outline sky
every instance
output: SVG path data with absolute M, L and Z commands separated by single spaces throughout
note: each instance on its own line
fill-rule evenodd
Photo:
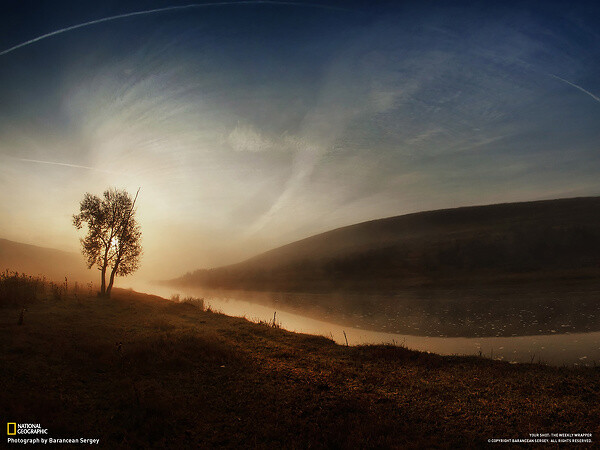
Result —
M 140 273 L 149 278 L 170 278 L 190 270 L 236 262 L 259 252 L 321 232 L 362 221 L 438 208 L 600 194 L 600 6 L 591 2 L 455 2 L 449 1 L 359 2 L 261 2 L 71 1 L 4 0 L 0 4 L 0 238 L 77 252 L 80 235 L 70 223 L 85 192 L 100 194 L 110 186 L 140 191 L 137 213 L 143 232 L 144 256 Z

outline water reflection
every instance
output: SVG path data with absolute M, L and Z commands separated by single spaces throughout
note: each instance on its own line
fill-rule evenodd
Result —
M 600 331 L 598 310 L 600 302 L 594 292 L 582 291 L 569 295 L 567 291 L 555 291 L 550 297 L 531 292 L 526 295 L 508 291 L 500 292 L 461 292 L 451 301 L 452 291 L 423 291 L 394 296 L 372 295 L 291 294 L 184 289 L 153 285 L 149 286 L 135 286 L 136 290 L 168 297 L 176 293 L 204 298 L 211 307 L 228 315 L 245 317 L 251 320 L 272 320 L 274 310 L 282 326 L 288 330 L 331 337 L 338 343 L 344 343 L 344 330 L 351 345 L 380 343 L 401 344 L 413 349 L 443 354 L 478 355 L 514 362 L 543 362 L 556 365 L 600 365 Z

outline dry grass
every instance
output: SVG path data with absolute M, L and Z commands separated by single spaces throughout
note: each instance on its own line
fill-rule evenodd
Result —
M 333 448 L 480 447 L 494 437 L 528 437 L 529 433 L 558 432 L 600 432 L 600 371 L 596 369 L 569 369 L 530 365 L 514 365 L 471 357 L 441 357 L 394 346 L 341 347 L 325 337 L 302 335 L 206 311 L 190 302 L 173 303 L 157 297 L 116 290 L 113 299 L 70 295 L 56 301 L 51 295 L 30 302 L 23 326 L 16 325 L 20 305 L 4 301 L 0 311 L 0 353 L 4 364 L 0 376 L 0 409 L 10 421 L 44 424 L 54 436 L 97 436 L 105 448 L 132 447 Z

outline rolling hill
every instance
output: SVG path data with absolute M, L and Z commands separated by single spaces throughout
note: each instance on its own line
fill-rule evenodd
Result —
M 26 244 L 16 242 L 4 239 L 0 239 L 0 269 L 5 270 L 16 271 L 30 275 L 41 275 L 55 281 L 63 281 L 66 275 L 70 280 L 77 281 L 86 282 L 96 278 L 97 272 L 87 269 L 83 258 L 80 254 Z
M 192 272 L 169 282 L 176 285 L 197 286 L 212 288 L 284 291 L 373 290 L 384 290 L 408 287 L 479 283 L 512 280 L 537 280 L 580 277 L 593 278 L 600 276 L 600 197 L 587 197 L 457 208 L 423 212 L 365 222 L 322 233 L 266 252 L 234 265 Z

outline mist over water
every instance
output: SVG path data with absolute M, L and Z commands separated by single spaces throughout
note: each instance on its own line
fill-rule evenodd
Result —
M 457 298 L 445 300 L 441 306 L 438 302 L 425 302 L 417 313 L 412 298 L 393 298 L 398 310 L 411 311 L 412 315 L 404 317 L 394 316 L 385 311 L 370 309 L 382 295 L 354 295 L 353 302 L 363 305 L 363 314 L 359 316 L 348 307 L 344 309 L 340 294 L 301 294 L 236 291 L 216 291 L 180 288 L 140 283 L 130 286 L 137 290 L 169 298 L 177 293 L 182 298 L 188 296 L 204 299 L 205 305 L 218 312 L 255 321 L 271 322 L 274 318 L 286 330 L 329 337 L 338 343 L 351 345 L 382 344 L 402 345 L 411 349 L 447 355 L 475 355 L 512 362 L 592 366 L 600 363 L 600 325 L 597 311 L 580 308 L 580 316 L 565 317 L 553 310 L 553 302 L 547 303 L 541 313 L 563 325 L 550 328 L 551 320 L 543 325 L 526 314 L 534 310 L 532 303 L 528 307 L 519 299 L 522 309 L 518 310 L 513 305 L 504 309 L 492 302 L 485 317 L 467 327 L 470 307 L 475 307 L 476 302 Z M 306 306 L 316 300 L 321 304 L 337 305 L 324 313 L 322 308 Z M 497 329 L 493 334 L 482 332 L 484 323 L 489 330 Z M 454 331 L 446 334 L 440 333 L 442 329 Z M 532 333 L 532 324 L 539 330 Z M 522 327 L 518 329 L 516 323 L 521 323 Z

